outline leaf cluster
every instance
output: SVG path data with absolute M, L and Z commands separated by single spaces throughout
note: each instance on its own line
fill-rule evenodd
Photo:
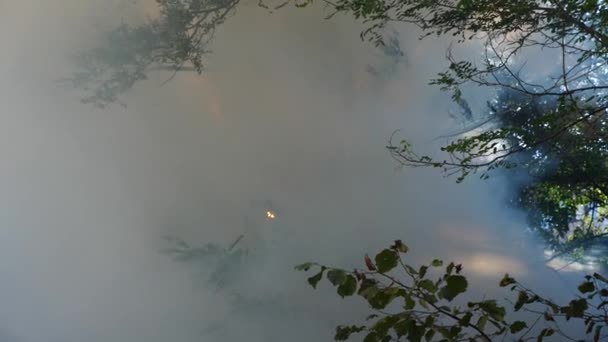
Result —
M 520 341 L 535 339 L 539 342 L 554 335 L 562 340 L 578 340 L 562 330 L 561 326 L 566 321 L 576 321 L 583 326 L 584 336 L 590 336 L 594 342 L 600 339 L 602 330 L 608 323 L 608 279 L 597 273 L 587 277 L 578 287 L 579 295 L 563 306 L 532 291 L 507 274 L 500 280 L 499 287 L 508 287 L 516 296 L 511 309 L 516 312 L 522 310 L 537 316 L 536 321 L 509 320 L 507 308 L 495 299 L 485 299 L 478 301 L 469 301 L 460 306 L 458 300 L 468 289 L 468 281 L 462 273 L 462 265 L 451 262 L 445 266 L 443 261 L 436 259 L 425 265 L 414 267 L 404 261 L 409 248 L 398 239 L 392 246 L 379 252 L 373 259 L 365 257 L 365 269 L 345 270 L 308 262 L 295 268 L 300 271 L 316 271 L 307 281 L 315 289 L 324 278 L 336 289 L 337 294 L 343 298 L 357 295 L 364 300 L 372 311 L 363 324 L 337 326 L 334 337 L 335 341 L 345 341 L 361 333 L 365 342 L 388 341 L 490 341 L 511 336 Z

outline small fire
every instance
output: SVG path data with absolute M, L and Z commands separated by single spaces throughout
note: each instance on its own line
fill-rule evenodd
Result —
M 271 219 L 271 220 L 275 218 L 275 214 L 272 211 L 268 210 L 267 212 L 266 210 L 266 215 L 267 219 Z

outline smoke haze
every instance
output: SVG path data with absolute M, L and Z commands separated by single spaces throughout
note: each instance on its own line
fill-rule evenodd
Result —
M 379 51 L 359 40 L 359 26 L 346 16 L 323 21 L 322 8 L 286 9 L 269 14 L 252 3 L 242 7 L 218 32 L 203 76 L 181 71 L 170 83 L 160 86 L 171 74 L 156 71 L 123 98 L 126 107 L 115 105 L 102 110 L 78 103 L 78 95 L 61 88 L 56 81 L 72 72 L 71 56 L 100 43 L 101 33 L 124 20 L 139 20 L 153 14 L 154 3 L 98 0 L 5 0 L 0 3 L 1 28 L 0 87 L 2 99 L 0 149 L 4 167 L 0 168 L 0 301 L 0 342 L 109 342 L 331 340 L 335 324 L 363 318 L 364 307 L 355 300 L 341 301 L 327 287 L 313 292 L 293 265 L 310 260 L 351 267 L 360 265 L 364 253 L 373 253 L 399 237 L 411 246 L 413 263 L 438 257 L 462 262 L 481 296 L 495 293 L 496 283 L 506 270 L 531 286 L 558 297 L 574 284 L 570 274 L 559 276 L 542 263 L 542 248 L 527 235 L 522 215 L 507 208 L 501 198 L 507 190 L 500 178 L 484 182 L 472 180 L 458 185 L 433 170 L 397 169 L 383 146 L 396 128 L 423 151 L 434 151 L 438 145 L 427 141 L 455 127 L 448 117 L 449 96 L 426 84 L 445 65 L 446 42 L 438 40 L 419 41 L 411 27 L 396 27 L 406 60 L 394 73 L 378 78 L 365 71 L 368 64 L 388 63 Z M 252 250 L 253 266 L 236 286 L 244 297 L 261 301 L 236 310 L 232 296 L 209 289 L 197 275 L 197 265 L 178 263 L 159 251 L 166 247 L 163 236 L 178 236 L 193 244 L 216 242 L 227 245 L 243 234 L 242 245 Z M 264 203 L 271 202 L 278 217 L 272 224 L 264 223 Z M 477 91 L 466 94 L 475 108 L 480 109 L 485 95 Z M 478 49 L 472 44 L 459 53 L 477 55 Z

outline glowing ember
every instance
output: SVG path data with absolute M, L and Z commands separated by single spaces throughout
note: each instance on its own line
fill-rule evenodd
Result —
M 275 218 L 275 214 L 271 211 L 266 211 L 266 217 L 269 219 L 273 219 Z

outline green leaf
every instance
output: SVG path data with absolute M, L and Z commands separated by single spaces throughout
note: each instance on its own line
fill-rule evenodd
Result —
M 415 301 L 410 297 L 412 296 L 407 295 L 405 297 L 404 295 L 405 304 L 404 306 L 405 310 L 411 310 L 415 308 Z
M 431 293 L 435 293 L 437 290 L 434 283 L 430 280 L 428 279 L 424 279 L 419 282 L 418 281 L 418 286 L 423 289 Z
M 603 326 L 601 325 L 597 325 L 599 326 L 596 326 L 594 333 L 593 341 L 595 342 L 599 341 L 600 337 L 600 333 Z
M 387 334 L 390 328 L 391 329 L 398 322 L 400 318 L 398 316 L 394 315 L 390 315 L 383 318 L 377 321 L 372 328 L 373 330 L 377 332 L 379 336 L 383 336 Z
M 482 331 L 484 331 L 486 324 L 488 319 L 486 315 L 482 315 L 478 320 L 477 324 L 476 324 L 478 328 Z
M 377 281 L 373 279 L 365 279 L 361 281 L 359 288 L 358 294 L 369 301 L 371 297 L 372 299 L 379 291 L 379 289 L 377 285 Z
M 408 331 L 407 339 L 411 342 L 420 342 L 424 335 L 425 330 L 424 326 L 418 325 L 417 325 L 415 321 L 411 321 L 411 325 Z
M 390 247 L 395 250 L 402 253 L 406 253 L 409 251 L 409 247 L 406 245 L 400 240 L 395 240 L 394 244 Z
M 438 259 L 434 259 L 431 263 L 431 266 L 435 267 L 439 267 L 443 266 L 443 261 Z
M 373 331 L 372 331 L 364 338 L 363 342 L 379 342 L 380 340 L 380 339 L 377 333 Z
M 432 327 L 434 325 L 435 321 L 435 316 L 433 315 L 429 315 L 425 318 L 424 323 L 424 325 L 427 327 Z
M 500 321 L 504 321 L 504 318 L 506 314 L 506 311 L 504 307 L 498 306 L 496 300 L 488 300 L 478 303 L 479 308 L 483 310 L 484 312 L 488 313 L 489 316 L 495 320 Z
M 455 339 L 462 330 L 462 329 L 460 326 L 454 325 L 450 327 L 449 332 L 449 336 L 453 339 Z
M 603 276 L 602 275 L 598 273 L 594 273 L 593 276 L 596 279 L 608 284 L 608 279 Z
M 322 268 L 320 272 L 319 272 L 315 275 L 307 279 L 308 282 L 315 290 L 318 283 L 322 278 L 325 271 L 325 268 Z
M 538 342 L 542 341 L 544 337 L 548 337 L 553 335 L 555 331 L 553 329 L 549 328 L 546 328 L 542 330 L 537 337 L 537 342 Z
M 468 283 L 465 277 L 460 275 L 451 275 L 446 278 L 446 285 L 440 289 L 440 296 L 448 300 L 448 301 L 452 301 L 458 295 L 465 292 L 467 288 Z
M 595 290 L 595 286 L 593 282 L 583 282 L 578 287 L 578 289 L 582 294 L 592 292 Z
M 517 333 L 521 331 L 526 328 L 527 328 L 527 324 L 525 322 L 521 321 L 516 321 L 510 325 L 510 332 L 513 334 Z
M 451 275 L 455 266 L 455 265 L 452 261 L 446 268 L 446 274 Z
M 427 272 L 428 268 L 427 266 L 421 266 L 419 269 L 419 274 L 420 278 L 424 278 Z
M 411 326 L 413 321 L 408 319 L 404 319 L 406 320 L 401 320 L 395 324 L 393 328 L 396 334 L 399 338 L 408 334 L 408 332 Z
M 462 326 L 468 326 L 473 315 L 471 312 L 468 312 L 464 314 L 463 317 L 460 318 L 459 323 Z
M 386 249 L 381 252 L 375 256 L 375 260 L 377 268 L 379 273 L 385 273 L 390 271 L 398 265 L 399 256 L 395 251 Z
M 425 340 L 428 342 L 432 341 L 435 334 L 435 330 L 431 329 L 429 329 L 425 335 Z
M 583 316 L 585 312 L 588 308 L 588 304 L 586 300 L 582 298 L 580 299 L 570 301 L 569 305 L 564 310 L 567 315 L 571 317 L 583 317 Z
M 500 287 L 505 287 L 516 283 L 515 279 L 511 277 L 507 274 L 505 274 L 505 275 L 501 280 L 499 284 Z
M 308 271 L 314 264 L 310 262 L 306 262 L 308 263 L 305 263 L 295 266 L 295 270 L 302 271 Z
M 528 294 L 524 291 L 520 291 L 518 294 L 518 297 L 514 306 L 514 310 L 516 311 L 520 310 L 523 306 L 528 300 L 529 298 Z
M 368 303 L 375 309 L 383 309 L 396 297 L 383 291 L 378 291 L 374 296 L 369 298 Z
M 327 275 L 327 279 L 335 286 L 337 286 L 343 284 L 346 280 L 347 279 L 345 271 L 337 269 L 332 269 L 328 271 Z
M 348 340 L 351 335 L 355 333 L 358 333 L 365 330 L 365 326 L 358 326 L 353 325 L 349 326 L 340 326 L 336 327 L 336 332 L 334 338 L 335 341 L 344 341 Z
M 347 296 L 351 296 L 356 292 L 357 286 L 357 282 L 355 278 L 351 275 L 347 275 L 344 280 L 342 284 L 338 286 L 337 293 L 343 298 Z

